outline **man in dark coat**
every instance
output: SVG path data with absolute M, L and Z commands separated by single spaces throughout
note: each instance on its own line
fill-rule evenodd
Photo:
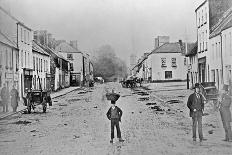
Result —
M 19 94 L 17 90 L 17 88 L 16 90 L 14 84 L 13 87 L 10 94 L 11 94 L 11 105 L 14 113 L 15 112 L 16 112 L 18 105 L 19 98 Z
M 1 96 L 3 108 L 3 112 L 8 112 L 8 108 L 9 96 L 9 91 L 7 87 L 6 88 L 6 84 L 4 84 L 2 89 L 1 92 Z
M 204 108 L 204 103 L 205 101 L 203 95 L 200 94 L 199 84 L 197 83 L 196 83 L 194 88 L 195 90 L 195 92 L 189 96 L 187 103 L 187 106 L 190 110 L 190 117 L 192 117 L 192 123 L 193 137 L 193 141 L 196 141 L 196 134 L 197 124 L 198 126 L 198 132 L 200 141 L 207 140 L 203 138 L 202 125 L 202 119 Z
M 223 88 L 221 97 L 219 99 L 219 103 L 220 107 L 219 109 L 221 117 L 222 123 L 223 123 L 223 127 L 225 131 L 225 137 L 224 141 L 228 141 L 232 142 L 232 134 L 230 122 L 232 121 L 231 118 L 231 110 L 230 112 L 231 100 L 232 102 L 230 95 L 229 97 L 229 92 L 228 85 L 224 85 Z
M 115 106 L 116 101 L 115 103 L 115 101 L 111 101 L 112 106 L 109 109 L 107 113 L 107 115 L 106 113 L 108 119 L 111 120 L 111 138 L 110 143 L 113 143 L 114 135 L 114 126 L 116 126 L 117 134 L 117 139 L 118 137 L 120 142 L 121 142 L 125 141 L 121 138 L 121 133 L 119 123 L 119 121 L 121 121 L 122 114 L 122 110 L 119 107 Z

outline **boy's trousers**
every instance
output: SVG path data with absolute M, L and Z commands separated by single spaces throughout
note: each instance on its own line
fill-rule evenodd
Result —
M 121 138 L 121 133 L 119 123 L 119 119 L 117 118 L 111 118 L 111 139 L 115 138 L 114 137 L 114 126 L 116 126 L 117 134 L 117 138 Z

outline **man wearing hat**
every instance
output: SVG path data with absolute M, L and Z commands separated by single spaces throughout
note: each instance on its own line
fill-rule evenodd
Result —
M 231 97 L 229 95 L 228 85 L 224 85 L 223 87 L 222 94 L 219 99 L 219 105 L 220 105 L 219 109 L 220 113 L 223 126 L 223 127 L 225 131 L 225 137 L 224 141 L 228 141 L 232 142 L 232 135 L 230 122 L 232 121 L 231 118 L 231 113 L 230 109 L 231 103 Z
M 192 117 L 192 123 L 193 137 L 193 141 L 196 141 L 196 134 L 197 124 L 198 126 L 198 132 L 200 141 L 207 140 L 203 138 L 202 125 L 202 117 L 204 109 L 204 103 L 205 101 L 203 95 L 200 94 L 199 84 L 197 83 L 196 82 L 194 89 L 195 90 L 193 94 L 190 95 L 187 102 L 187 106 L 190 110 L 190 114 L 189 112 L 190 117 Z
M 124 141 L 121 137 L 121 133 L 120 129 L 119 122 L 121 122 L 122 113 L 123 113 L 121 109 L 117 106 L 115 106 L 116 102 L 116 100 L 121 96 L 118 94 L 114 93 L 114 90 L 112 90 L 112 94 L 114 98 L 111 98 L 111 106 L 108 111 L 106 115 L 107 115 L 107 117 L 111 122 L 111 138 L 110 143 L 113 143 L 114 135 L 114 127 L 116 127 L 117 133 L 117 137 L 119 140 L 119 142 L 123 142 Z

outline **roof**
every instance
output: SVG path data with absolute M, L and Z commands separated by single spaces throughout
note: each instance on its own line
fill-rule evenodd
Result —
M 57 57 L 62 59 L 66 61 L 69 61 L 65 58 L 60 54 L 56 51 L 52 49 L 51 49 L 48 47 L 38 44 L 39 46 L 53 57 Z
M 66 42 L 61 42 L 57 47 L 56 45 L 56 50 L 63 53 L 83 53 L 77 49 L 72 47 L 71 45 Z
M 212 31 L 209 37 L 210 38 L 212 38 L 220 34 L 222 30 L 224 30 L 232 26 L 232 7 L 226 12 L 225 12 L 223 16 L 219 21 L 212 29 Z
M 179 43 L 180 42 L 175 42 L 177 43 L 166 43 L 153 50 L 150 54 L 157 53 L 182 53 L 181 47 Z
M 38 43 L 36 43 L 33 39 L 32 44 L 32 49 L 37 52 L 41 54 L 50 56 L 45 50 L 38 45 Z
M 197 53 L 198 45 L 197 41 L 196 43 L 190 44 L 190 46 L 188 46 L 188 49 L 186 55 L 185 54 L 186 57 L 196 55 Z
M 0 42 L 1 42 L 7 45 L 15 48 L 18 49 L 17 46 L 17 44 L 12 41 L 5 35 L 0 31 Z
M 207 1 L 208 0 L 206 0 L 200 4 L 195 10 L 195 12 L 204 5 Z

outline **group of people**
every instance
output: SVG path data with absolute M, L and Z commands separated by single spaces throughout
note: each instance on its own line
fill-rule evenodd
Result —
M 3 108 L 3 112 L 8 112 L 9 109 L 8 108 L 9 103 L 11 103 L 11 106 L 13 110 L 13 112 L 16 112 L 18 106 L 19 98 L 20 100 L 19 95 L 19 94 L 17 90 L 13 84 L 13 86 L 10 92 L 9 89 L 7 85 L 5 84 L 3 84 L 3 88 L 1 90 L 1 95 L 0 93 L 1 99 L 1 105 Z
M 195 90 L 194 93 L 189 96 L 187 103 L 187 107 L 188 107 L 190 111 L 189 115 L 192 117 L 192 121 L 193 141 L 196 141 L 196 135 L 197 125 L 198 127 L 198 131 L 200 142 L 206 140 L 208 140 L 203 137 L 202 126 L 202 118 L 204 110 L 204 106 L 205 102 L 206 102 L 204 97 L 200 92 L 200 85 L 197 83 L 196 82 L 194 89 Z M 220 113 L 223 126 L 223 127 L 225 131 L 225 139 L 223 139 L 223 141 L 232 142 L 232 137 L 231 126 L 230 124 L 232 120 L 231 117 L 231 113 L 230 108 L 232 99 L 229 93 L 229 87 L 228 85 L 224 85 L 221 93 L 218 98 L 218 106 Z

